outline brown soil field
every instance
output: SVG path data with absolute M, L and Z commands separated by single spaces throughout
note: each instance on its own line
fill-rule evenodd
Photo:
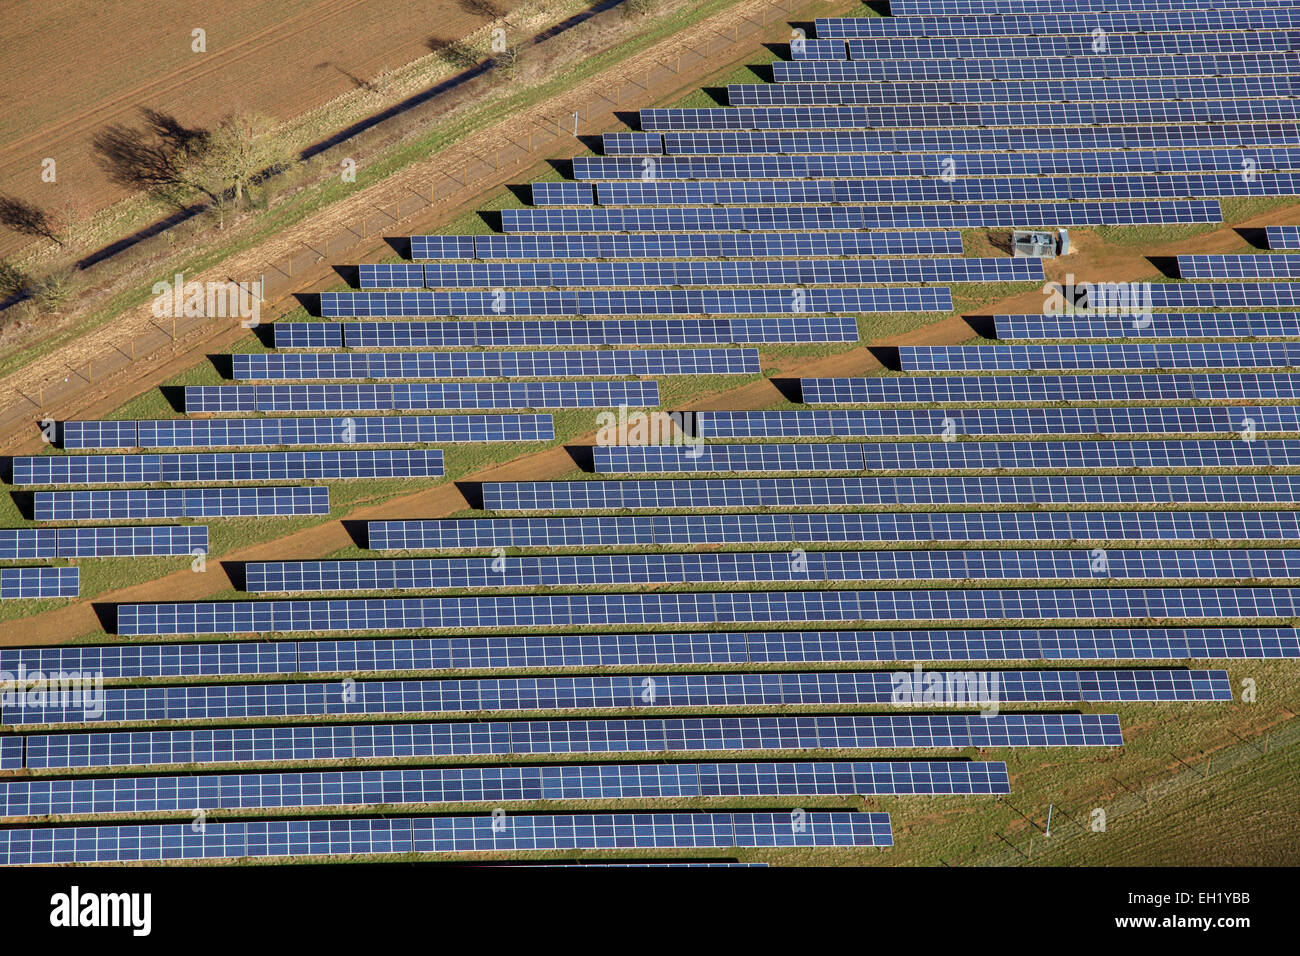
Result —
M 232 111 L 261 112 L 285 121 L 373 80 L 377 74 L 427 55 L 442 42 L 460 39 L 517 6 L 519 0 L 278 0 L 273 4 L 251 0 L 227 0 L 217 5 L 189 0 L 136 0 L 119 6 L 88 0 L 57 4 L 33 0 L 9 0 L 0 25 L 0 190 L 65 218 L 81 219 L 125 197 L 129 190 L 112 182 L 96 161 L 91 144 L 95 131 L 111 123 L 138 124 L 141 107 L 160 111 L 191 127 L 206 127 Z M 9 254 L 32 240 L 5 230 L 0 233 L 0 255 Z M 40 165 L 47 156 L 57 162 L 57 182 L 42 182 Z M 192 29 L 206 30 L 207 53 L 192 52 Z

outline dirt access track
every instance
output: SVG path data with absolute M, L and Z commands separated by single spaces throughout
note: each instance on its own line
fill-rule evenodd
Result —
M 141 107 L 161 111 L 192 127 L 207 127 L 232 111 L 260 112 L 282 122 L 373 80 L 384 68 L 396 68 L 427 55 L 441 44 L 464 37 L 519 5 L 519 0 L 227 0 L 217 4 L 187 0 L 132 0 L 125 4 L 107 4 L 99 0 L 6 0 L 0 30 L 0 192 L 31 202 L 54 214 L 74 209 L 83 218 L 127 196 L 127 188 L 113 183 L 96 162 L 90 142 L 95 131 L 111 123 L 137 125 Z M 0 256 L 9 254 L 33 240 L 7 231 L 0 233 Z M 42 182 L 42 160 L 56 159 L 57 182 Z M 207 53 L 192 52 L 192 30 L 205 30 Z

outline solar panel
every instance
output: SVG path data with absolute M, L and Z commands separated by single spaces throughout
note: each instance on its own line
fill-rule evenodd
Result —
M 1206 0 L 1105 0 L 1104 5 L 1097 0 L 950 0 L 893 0 L 890 11 L 892 16 L 936 15 L 940 16 L 965 15 L 982 15 L 1032 14 L 1050 12 L 1068 13 L 1072 12 L 1093 13 L 1103 6 L 1108 11 L 1163 9 L 1199 9 L 1207 6 Z M 1232 8 L 1242 6 L 1260 6 L 1260 0 L 1226 0 L 1215 5 L 1220 8 Z
M 0 600 L 69 597 L 76 597 L 79 593 L 79 569 L 75 567 L 8 567 L 0 569 Z
M 1289 440 L 1244 440 L 1238 435 L 1230 439 L 1170 441 L 1142 440 L 1102 441 L 969 441 L 887 442 L 861 445 L 761 444 L 668 446 L 598 446 L 593 449 L 595 473 L 613 474 L 762 471 L 766 472 L 932 470 L 1011 468 L 1052 470 L 1155 467 L 1178 468 L 1300 466 L 1300 442 Z
M 416 352 L 262 353 L 254 355 L 234 355 L 234 378 L 245 380 L 388 379 L 499 377 L 550 377 L 576 375 L 645 375 L 756 374 L 760 370 L 758 351 L 753 349 L 657 349 L 649 350 L 618 350 L 507 352 Z M 1005 262 L 1039 262 L 1032 259 L 1006 259 Z
M 126 455 L 38 456 L 13 458 L 13 484 L 18 485 L 57 484 L 134 484 L 164 482 L 194 482 L 372 478 L 385 477 L 435 477 L 443 475 L 443 452 L 435 449 L 398 449 L 394 450 L 308 451 Z
M 941 410 L 919 409 L 828 409 L 693 413 L 697 437 L 704 439 L 835 437 L 844 438 L 873 437 L 1012 436 L 1083 436 L 1133 434 L 1217 434 L 1239 436 L 1248 425 L 1263 433 L 1300 432 L 1300 406 L 1266 406 L 1244 409 L 1221 406 L 1132 406 L 1078 407 L 1060 408 L 984 408 Z
M 1256 279 L 1300 277 L 1300 256 L 1290 255 L 1179 255 L 1177 259 L 1179 274 L 1184 279 Z
M 1089 34 L 1098 29 L 1105 33 L 1214 32 L 1246 30 L 1286 29 L 1300 24 L 1300 13 L 1287 9 L 1152 9 L 1082 13 L 1050 12 L 988 16 L 991 10 L 985 5 L 980 12 L 987 15 L 955 15 L 946 10 L 942 15 L 914 15 L 866 18 L 815 18 L 815 31 L 819 38 L 862 38 L 908 36 L 939 36 L 972 37 L 990 35 L 1022 36 L 1029 35 Z
M 553 418 L 548 414 L 531 415 L 505 414 L 465 415 L 446 414 L 421 416 L 379 416 L 291 418 L 197 419 L 148 421 L 140 422 L 139 448 L 191 447 L 195 448 L 353 444 L 396 444 L 457 442 L 546 441 L 554 439 Z
M 130 604 L 117 605 L 117 633 L 123 636 L 179 634 L 258 634 L 279 632 L 446 628 L 553 627 L 558 621 L 573 626 L 676 625 L 824 621 L 1090 620 L 1293 619 L 1300 608 L 1300 588 L 1234 587 L 1215 588 L 1083 588 L 903 590 L 744 591 L 660 593 L 540 594 L 505 596 L 378 598 Z
M 775 229 L 840 230 L 908 227 L 925 228 L 951 228 L 1107 225 L 1220 222 L 1223 218 L 1217 200 L 1068 202 L 1054 203 L 982 203 L 971 205 L 933 205 L 786 207 L 680 207 L 564 209 L 502 209 L 503 228 L 507 232 L 646 232 L 696 230 L 756 230 Z M 657 302 L 660 311 L 697 293 L 683 293 Z M 771 311 L 754 302 L 756 311 Z M 555 293 L 577 297 L 581 293 Z
M 0 770 L 20 770 L 23 765 L 23 738 L 15 736 L 0 737 Z
M 776 290 L 735 288 L 731 289 L 675 289 L 544 291 L 527 292 L 498 289 L 490 292 L 395 292 L 321 293 L 323 316 L 560 315 L 706 315 L 819 312 L 951 311 L 951 299 L 946 288 L 834 289 L 804 289 Z M 543 213 L 549 210 L 515 210 Z
M 253 594 L 493 588 L 574 587 L 617 585 L 716 584 L 772 582 L 851 582 L 945 580 L 1159 580 L 1280 579 L 1300 578 L 1300 551 L 1284 549 L 1175 550 L 1107 549 L 1101 562 L 1093 549 L 1065 550 L 845 551 L 563 555 L 391 559 L 248 562 L 242 590 Z
M 69 450 L 76 450 L 106 448 L 126 448 L 137 447 L 138 436 L 136 421 L 65 421 L 60 424 L 60 447 Z
M 203 526 L 145 526 L 137 527 L 58 529 L 58 556 L 64 558 L 99 557 L 118 557 L 191 555 L 208 553 L 208 529 Z
M 550 181 L 546 182 L 535 182 L 530 185 L 531 198 L 534 205 L 586 205 L 593 201 L 591 187 L 584 183 L 569 181 Z
M 1215 175 L 1015 177 L 1005 176 L 969 178 L 826 180 L 675 181 L 651 182 L 612 181 L 598 184 L 602 206 L 777 203 L 794 204 L 863 203 L 896 201 L 917 202 L 1048 201 L 1052 200 L 1173 198 L 1244 195 L 1288 195 L 1300 193 L 1300 181 L 1290 173 L 1264 174 L 1246 178 L 1238 173 Z
M 503 767 L 453 767 L 139 778 L 12 781 L 0 784 L 0 814 L 9 817 L 119 814 L 208 810 L 359 806 L 557 799 L 573 800 L 826 795 L 967 795 L 1008 793 L 1009 787 L 1005 763 L 993 761 L 876 761 L 870 762 L 822 761 L 721 764 L 606 764 Z
M 834 106 L 679 108 L 642 109 L 639 115 L 642 126 L 650 131 L 709 130 L 815 130 L 929 127 L 1027 127 L 1047 125 L 1075 125 L 1172 124 L 1182 122 L 1254 122 L 1293 121 L 1300 117 L 1300 109 L 1289 99 L 1234 100 L 1233 99 L 1186 101 L 1100 101 L 1084 103 L 1039 103 Z M 945 55 L 930 50 L 955 41 L 893 39 L 882 42 L 890 46 L 917 46 L 919 55 Z M 875 41 L 850 41 L 854 43 L 871 43 Z
M 487 235 L 477 237 L 477 259 L 642 259 L 764 257 L 801 259 L 822 256 L 961 255 L 961 235 L 955 231 L 916 231 L 848 232 L 813 234 L 797 232 L 730 233 L 600 234 Z M 577 178 L 614 178 L 585 176 L 579 171 L 603 169 L 592 164 L 628 163 L 644 174 L 643 160 L 626 161 L 596 157 L 577 157 L 573 161 Z M 662 170 L 676 160 L 662 160 L 656 166 L 657 174 L 670 179 Z
M 1298 41 L 1296 31 L 1282 29 L 1223 33 L 1106 33 L 1104 49 L 1096 50 L 1091 31 L 1081 35 L 1033 36 L 991 36 L 960 38 L 931 38 L 897 37 L 847 40 L 849 59 L 900 58 L 972 57 L 1034 57 L 1108 55 L 1147 55 L 1284 52 L 1296 48 Z M 840 59 L 829 46 L 809 49 L 809 55 L 795 59 Z M 824 41 L 831 44 L 843 41 Z
M 700 344 L 822 342 L 858 341 L 857 321 L 851 317 L 793 316 L 750 318 L 501 321 L 373 322 L 346 324 L 348 347 L 487 347 L 512 345 L 563 346 L 575 345 Z
M 878 130 L 778 131 L 733 131 L 723 130 L 671 132 L 664 134 L 665 152 L 673 156 L 760 153 L 828 153 L 941 152 L 1118 149 L 1146 149 L 1204 147 L 1251 147 L 1295 145 L 1300 129 L 1295 123 L 1211 123 L 1203 124 L 1167 125 L 963 129 L 959 128 Z M 546 210 L 551 213 L 563 213 L 567 210 Z
M 1266 226 L 1266 237 L 1268 248 L 1273 249 L 1300 249 L 1300 226 L 1282 226 Z
M 493 548 L 640 547 L 650 545 L 740 544 L 794 544 L 851 542 L 1096 541 L 1157 540 L 1218 541 L 1300 540 L 1300 517 L 1291 512 L 1186 512 L 1097 511 L 1086 512 L 839 513 L 769 514 L 715 514 L 632 516 L 586 516 L 530 518 L 367 521 L 368 548 L 379 551 L 458 550 Z
M 57 557 L 57 531 L 50 529 L 18 528 L 20 529 L 0 529 L 0 560 L 49 559 Z
M 659 708 L 688 707 L 835 705 L 933 705 L 933 698 L 923 699 L 920 688 L 900 687 L 899 674 L 885 671 L 855 672 L 617 675 L 413 681 L 370 681 L 342 683 L 229 685 L 164 688 L 104 688 L 94 704 L 40 704 L 5 708 L 5 722 L 15 726 L 155 720 L 231 719 L 350 714 L 398 714 L 622 708 L 649 705 Z M 934 672 L 926 677 L 947 690 L 940 702 L 971 707 L 1012 703 L 1106 703 L 1140 701 L 1232 701 L 1232 692 L 1226 671 L 1176 670 L 1023 670 Z
M 454 235 L 419 235 L 410 237 L 410 257 L 415 260 L 432 259 L 475 259 L 475 237 Z
M 965 371 L 1113 369 L 1195 369 L 1300 367 L 1300 343 L 1189 343 L 1143 342 L 1128 344 L 1044 344 L 957 346 L 903 346 L 898 349 L 900 368 L 905 371 Z
M 303 487 L 107 490 L 81 491 L 43 491 L 34 493 L 34 519 L 40 521 L 129 520 L 188 517 L 194 518 L 261 517 L 284 515 L 329 514 L 329 489 L 324 486 Z
M 423 266 L 416 264 L 368 264 L 364 263 L 357 266 L 357 285 L 363 289 L 378 289 L 423 286 Z
M 1031 84 L 948 81 L 830 82 L 759 84 L 730 84 L 727 88 L 728 104 L 734 107 L 940 104 L 967 103 L 1030 103 L 1089 102 L 1115 100 L 1174 100 L 1194 97 L 1219 100 L 1237 97 L 1274 98 L 1292 96 L 1296 88 L 1291 76 L 1266 75 L 1218 77 L 1136 77 L 1093 79 L 1039 79 Z M 580 201 L 553 204 L 591 204 L 590 195 Z M 364 288 L 367 277 L 363 270 L 361 276 Z
M 1300 375 L 1285 373 L 1174 373 L 1101 375 L 1015 376 L 881 377 L 857 379 L 802 379 L 803 402 L 814 404 L 928 402 L 1123 401 L 1175 400 L 1262 401 L 1300 398 Z
M 947 169 L 959 177 L 984 176 L 1127 173 L 1237 172 L 1249 161 L 1258 170 L 1300 170 L 1300 148 L 1266 147 L 1258 148 L 1198 148 L 1178 150 L 1114 150 L 1104 151 L 1058 150 L 1030 153 L 961 152 L 944 155 L 925 153 L 767 155 L 761 154 L 669 157 L 656 161 L 652 169 L 655 181 L 751 179 L 780 179 L 937 176 Z M 603 180 L 640 180 L 646 176 L 645 161 L 601 156 L 574 159 L 575 176 Z M 802 234 L 809 239 L 818 234 Z
M 701 285 L 706 286 L 874 283 L 955 281 L 1035 281 L 1043 279 L 1040 261 L 1031 257 L 964 258 L 930 259 L 734 260 L 638 262 L 585 262 L 426 265 L 426 282 L 430 287 L 469 286 L 485 287 L 502 286 L 660 286 Z M 253 365 L 265 355 L 236 356 L 236 378 L 241 377 L 239 359 Z M 601 183 L 599 188 L 627 186 L 635 191 L 641 184 Z M 663 183 L 664 187 L 704 186 L 708 183 Z M 711 201 L 671 195 L 663 201 Z M 625 200 L 616 198 L 605 205 L 622 204 Z M 788 201 L 767 197 L 761 201 Z M 719 187 L 739 184 L 715 183 Z
M 272 326 L 275 348 L 343 348 L 342 326 L 336 323 L 318 322 L 275 322 Z
M 186 386 L 186 408 L 188 412 L 276 411 L 380 411 L 597 407 L 625 405 L 644 407 L 658 405 L 658 389 L 655 381 L 552 381 L 523 383 L 337 384 Z
M 1000 58 L 964 57 L 958 60 L 935 58 L 775 61 L 771 66 L 775 82 L 947 81 L 980 79 L 1009 81 L 1026 80 L 1041 81 L 1045 77 L 1064 79 L 1113 78 L 1156 76 L 1218 76 L 1288 74 L 1297 72 L 1298 61 L 1293 51 L 1272 53 L 1196 54 L 1165 56 L 1131 56 L 1043 57 L 1027 61 L 1012 57 Z M 637 134 L 655 136 L 653 154 L 663 151 L 656 134 Z M 630 153 L 632 144 L 617 139 L 614 143 Z M 605 155 L 615 155 L 615 151 L 605 148 Z
M 1184 308 L 1213 307 L 1236 308 L 1300 306 L 1300 283 L 1280 283 L 1258 282 L 1245 283 L 1189 282 L 1185 283 L 1153 283 L 1143 287 L 1142 295 L 1147 296 L 1149 289 L 1149 305 L 1153 308 Z M 1133 288 L 1126 283 L 1091 283 L 1087 289 L 1087 303 L 1091 310 L 1108 310 L 1126 313 L 1140 311 L 1133 308 Z
M 997 337 L 1006 340 L 1045 339 L 1170 338 L 1300 337 L 1300 312 L 1254 312 L 1152 313 L 1141 316 L 1068 314 L 1064 315 L 1000 315 L 994 317 Z
M 540 511 L 735 508 L 795 508 L 937 504 L 960 505 L 991 504 L 1191 504 L 1300 503 L 1300 476 L 1268 474 L 1240 475 L 1054 475 L 1030 476 L 930 477 L 801 477 L 716 480 L 648 480 L 484 483 L 483 494 L 486 511 Z
M 662 137 L 656 133 L 646 133 L 638 131 L 625 131 L 617 133 L 606 133 L 602 135 L 602 152 L 608 155 L 622 154 L 629 155 L 654 154 L 662 152 Z
M 953 660 L 1155 660 L 1300 658 L 1300 638 L 1294 628 L 1242 628 L 1086 628 L 1052 629 L 870 630 L 537 635 L 472 637 L 359 639 L 339 641 L 281 641 L 48 647 L 0 650 L 0 669 L 12 672 L 95 672 L 111 679 L 294 674 L 354 674 L 465 669 L 684 666 L 727 664 L 824 663 Z M 0 737 L 2 750 L 21 738 Z M 21 768 L 21 746 L 17 746 L 17 763 L 11 769 Z
M 942 714 L 802 716 L 679 717 L 553 721 L 475 721 L 466 723 L 323 725 L 38 735 L 27 736 L 27 766 L 31 769 L 253 762 L 258 761 L 386 758 L 505 754 L 615 753 L 809 749 L 1123 746 L 1118 717 L 1108 714 L 1002 713 L 995 715 Z
M 351 855 L 638 848 L 711 848 L 801 846 L 892 846 L 888 814 L 808 811 L 795 824 L 789 812 L 733 813 L 594 814 L 590 815 L 440 817 L 208 823 L 199 829 L 186 823 L 0 830 L 0 864 L 15 865 Z

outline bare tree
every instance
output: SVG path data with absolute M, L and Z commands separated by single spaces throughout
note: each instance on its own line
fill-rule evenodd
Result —
M 186 168 L 197 180 L 207 183 L 206 191 L 231 192 L 236 205 L 242 202 L 249 187 L 265 174 L 276 171 L 290 160 L 289 153 L 275 134 L 273 122 L 258 113 L 226 116 L 212 131 L 202 151 Z

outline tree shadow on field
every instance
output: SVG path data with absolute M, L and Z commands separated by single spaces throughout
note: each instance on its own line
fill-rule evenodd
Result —
M 147 108 L 141 108 L 142 126 L 135 127 L 124 124 L 112 124 L 97 131 L 92 138 L 92 148 L 97 163 L 114 183 L 135 190 L 149 191 L 182 208 L 185 204 L 177 191 L 187 186 L 186 165 L 191 158 L 205 149 L 211 141 L 211 133 L 204 128 L 184 126 L 175 116 Z
M 55 223 L 41 207 L 13 196 L 0 195 L 0 225 L 20 234 L 36 238 L 43 238 L 62 246 Z

